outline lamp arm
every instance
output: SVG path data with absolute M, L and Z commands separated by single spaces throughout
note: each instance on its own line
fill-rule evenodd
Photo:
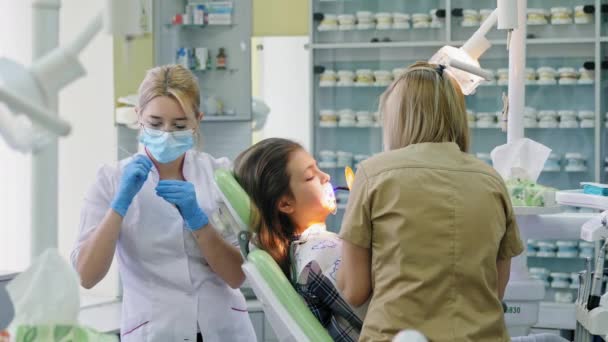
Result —
M 465 43 L 461 48 L 470 55 L 473 59 L 477 59 L 491 47 L 491 44 L 487 38 L 485 37 L 490 30 L 497 24 L 498 20 L 498 9 L 495 9 L 485 21 L 481 25 L 477 30 Z
M 71 127 L 69 123 L 50 113 L 45 109 L 39 106 L 24 100 L 7 89 L 7 88 L 0 86 L 0 102 L 4 102 L 10 108 L 14 111 L 26 115 L 33 121 L 39 124 L 47 130 L 59 136 L 65 136 L 70 133 Z

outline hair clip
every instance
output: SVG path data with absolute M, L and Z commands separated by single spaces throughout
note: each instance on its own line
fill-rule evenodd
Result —
M 442 64 L 439 64 L 436 69 L 435 69 L 440 76 L 441 77 L 443 77 L 443 72 L 446 68 L 446 66 Z

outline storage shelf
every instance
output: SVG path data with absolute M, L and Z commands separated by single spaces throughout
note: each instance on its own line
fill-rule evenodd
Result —
M 575 128 L 546 128 L 536 127 L 530 128 L 526 127 L 525 130 L 539 130 L 543 131 L 550 130 L 569 131 L 582 130 L 594 130 L 595 128 L 596 127 L 583 128 L 579 127 Z M 502 132 L 500 127 L 486 127 L 488 128 L 482 127 L 470 127 L 470 129 L 475 130 L 480 130 L 484 131 L 489 130 L 497 130 Z
M 324 126 L 318 126 L 318 128 L 323 129 L 339 129 L 343 130 L 350 129 L 380 129 L 383 127 L 379 126 L 336 126 L 332 127 Z
M 601 37 L 600 40 L 600 42 L 608 42 L 608 37 Z
M 307 47 L 311 49 L 355 49 L 378 48 L 396 48 L 419 47 L 441 47 L 445 45 L 458 46 L 464 45 L 465 41 L 406 41 L 402 42 L 368 42 L 346 43 L 326 43 L 308 44 Z M 595 38 L 532 38 L 527 40 L 527 45 L 558 44 L 586 44 L 595 43 Z M 489 41 L 494 45 L 506 45 L 506 39 L 498 39 Z
M 164 25 L 166 26 L 164 27 L 171 28 L 205 28 L 224 27 L 228 28 L 230 27 L 234 27 L 238 25 L 234 24 L 235 23 L 229 24 L 175 24 L 169 23 Z
M 215 73 L 231 73 L 238 72 L 239 69 L 235 68 L 231 68 L 221 69 L 213 68 L 211 69 L 190 69 L 190 71 L 196 74 Z
M 230 115 L 208 115 L 203 118 L 203 122 L 226 122 L 245 121 L 251 121 L 251 117 L 246 116 Z
M 579 260 L 583 261 L 588 257 L 575 256 L 577 257 L 564 257 L 550 256 L 550 257 L 531 255 L 527 254 L 528 259 L 529 258 L 548 259 L 552 259 L 565 260 L 563 259 Z

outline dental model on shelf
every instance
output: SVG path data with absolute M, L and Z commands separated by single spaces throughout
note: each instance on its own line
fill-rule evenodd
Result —
M 553 25 L 565 25 L 574 23 L 577 24 L 589 24 L 593 23 L 593 6 L 579 5 L 573 8 L 567 7 L 553 7 L 548 10 L 543 8 L 527 8 L 527 25 L 546 25 L 550 23 Z
M 360 128 L 379 127 L 377 120 L 378 113 L 371 113 L 367 111 L 355 111 L 351 109 L 342 109 L 336 112 L 334 109 L 322 109 L 319 113 L 319 127 L 326 128 L 333 128 L 337 127 L 346 128 L 355 127 Z
M 572 67 L 561 67 L 557 69 L 549 66 L 544 66 L 537 69 L 531 68 L 525 68 L 525 81 L 526 85 L 577 85 L 588 85 L 594 83 L 594 71 L 586 69 L 583 67 L 579 68 L 578 70 Z M 493 77 L 490 81 L 485 81 L 479 84 L 483 86 L 496 85 L 503 86 L 508 85 L 508 68 L 500 68 L 495 71 L 491 70 L 488 70 Z
M 543 168 L 543 172 L 557 172 L 561 171 L 561 155 L 556 153 L 551 153 L 546 162 Z
M 566 164 L 565 168 L 564 168 L 566 172 L 585 172 L 588 170 L 587 165 L 587 158 L 580 153 L 576 152 L 569 152 L 565 154 Z
M 444 27 L 444 20 L 438 14 L 439 9 L 433 9 L 426 13 L 413 13 L 413 14 L 398 12 L 381 12 L 375 13 L 368 11 L 358 11 L 354 14 L 335 14 L 325 13 L 321 14 L 323 18 L 317 28 L 319 32 L 336 31 L 369 30 L 406 30 L 412 28 L 416 29 L 433 28 L 440 28 Z M 490 14 L 484 13 L 487 17 Z
M 524 118 L 523 122 L 525 128 L 562 129 L 587 128 L 591 128 L 595 127 L 595 114 L 593 111 L 583 110 L 577 112 L 573 110 L 542 110 L 538 111 L 532 107 L 526 107 L 524 111 Z M 500 128 L 499 122 L 502 116 L 502 112 L 481 112 L 477 113 L 469 109 L 467 113 L 469 128 Z
M 319 87 L 385 87 L 391 84 L 392 81 L 402 73 L 405 70 L 401 68 L 397 68 L 391 71 L 387 70 L 356 69 L 356 71 L 348 70 L 338 70 L 337 74 L 333 69 L 325 69 L 321 74 L 319 80 Z
M 364 154 L 355 154 L 351 152 L 346 151 L 321 150 L 319 153 L 319 168 L 324 169 L 343 168 L 355 166 L 355 169 L 359 163 L 369 158 L 371 156 Z

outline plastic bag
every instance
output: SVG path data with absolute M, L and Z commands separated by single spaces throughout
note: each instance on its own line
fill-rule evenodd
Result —
M 90 329 L 78 326 L 78 318 L 80 307 L 79 279 L 77 274 L 71 267 L 59 254 L 56 249 L 48 249 L 34 261 L 28 269 L 13 279 L 6 287 L 14 306 L 15 316 L 8 329 L 10 334 L 18 342 L 32 342 L 36 341 L 53 342 L 93 342 L 118 341 L 117 337 L 100 334 Z

